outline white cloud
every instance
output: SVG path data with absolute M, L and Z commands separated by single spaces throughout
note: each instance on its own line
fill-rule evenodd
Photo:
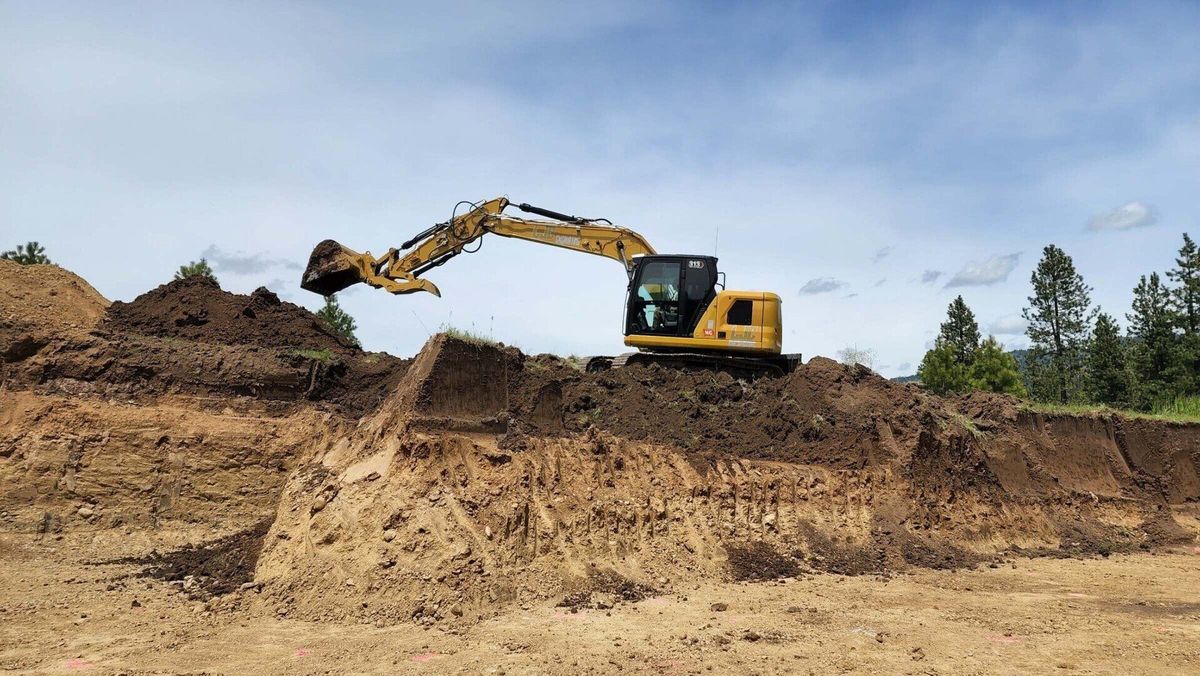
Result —
M 922 284 L 931 284 L 936 282 L 944 273 L 937 270 L 925 270 L 922 274 L 920 280 Z
M 877 263 L 891 254 L 894 248 L 890 246 L 886 246 L 879 249 L 873 254 L 872 259 L 872 263 Z
M 211 263 L 215 272 L 225 272 L 237 275 L 249 275 L 262 273 L 273 268 L 281 268 L 289 270 L 299 270 L 303 267 L 295 261 L 287 258 L 271 258 L 262 253 L 250 254 L 245 254 L 241 252 L 231 253 L 222 250 L 213 245 L 209 245 L 200 255 Z
M 946 283 L 946 288 L 951 288 L 967 286 L 989 286 L 1006 280 L 1011 272 L 1015 269 L 1021 254 L 1017 253 L 993 256 L 983 261 L 970 261 Z
M 1104 213 L 1094 216 L 1087 225 L 1087 229 L 1091 231 L 1118 231 L 1150 226 L 1157 222 L 1156 210 L 1150 205 L 1137 201 L 1133 201 Z
M 832 292 L 848 286 L 846 282 L 832 278 L 816 278 L 810 280 L 803 285 L 799 292 L 805 295 L 812 295 Z
M 1023 335 L 1028 327 L 1028 323 L 1024 318 L 1019 315 L 1009 315 L 997 319 L 991 323 L 988 329 L 989 333 L 996 336 L 1013 335 Z

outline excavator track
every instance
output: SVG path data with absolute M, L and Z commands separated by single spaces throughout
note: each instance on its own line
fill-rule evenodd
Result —
M 792 372 L 801 361 L 801 354 L 784 354 L 768 357 L 747 357 L 696 352 L 630 352 L 613 357 L 603 356 L 593 357 L 587 362 L 586 369 L 591 372 L 622 368 L 632 365 L 655 365 L 684 370 L 724 371 L 736 378 L 751 379 L 762 377 L 781 377 Z

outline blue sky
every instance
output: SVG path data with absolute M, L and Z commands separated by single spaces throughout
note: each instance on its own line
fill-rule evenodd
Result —
M 717 253 L 732 288 L 775 290 L 784 297 L 786 351 L 831 355 L 848 344 L 876 350 L 878 370 L 893 376 L 913 371 L 955 294 L 962 293 L 984 327 L 1012 346 L 1023 345 L 1019 316 L 1041 248 L 1053 241 L 1072 255 L 1104 309 L 1123 317 L 1138 275 L 1168 267 L 1184 231 L 1200 235 L 1200 6 L 1194 3 L 945 5 L 817 3 L 439 3 L 434 7 L 393 3 L 0 3 L 0 245 L 40 239 L 57 261 L 87 277 L 108 298 L 128 299 L 168 278 L 178 265 L 208 252 L 226 289 L 245 292 L 265 283 L 288 299 L 316 308 L 321 300 L 298 289 L 298 272 L 313 244 L 327 236 L 376 253 L 447 217 L 455 202 L 501 195 L 571 213 L 606 217 L 644 233 L 661 252 Z M 364 287 L 343 295 L 367 348 L 409 355 L 442 323 L 479 329 L 531 352 L 619 353 L 624 272 L 612 262 L 498 238 L 428 274 L 444 297 L 393 297 Z

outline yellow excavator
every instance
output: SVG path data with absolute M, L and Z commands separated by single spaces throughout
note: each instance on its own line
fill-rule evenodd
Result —
M 792 371 L 801 358 L 799 354 L 782 354 L 782 324 L 781 299 L 776 293 L 726 290 L 715 256 L 658 254 L 642 235 L 604 219 L 581 218 L 525 204 L 512 204 L 506 197 L 475 203 L 459 202 L 448 221 L 438 223 L 380 256 L 356 252 L 328 239 L 314 247 L 300 286 L 325 297 L 359 282 L 396 294 L 428 292 L 441 296 L 437 286 L 421 275 L 462 253 L 475 252 L 467 247 L 489 233 L 606 257 L 622 263 L 628 279 L 623 343 L 639 351 L 613 357 L 592 357 L 586 367 L 593 371 L 635 364 L 657 363 L 673 367 L 723 370 L 738 376 L 781 375 Z M 503 213 L 508 206 L 553 220 L 533 220 Z

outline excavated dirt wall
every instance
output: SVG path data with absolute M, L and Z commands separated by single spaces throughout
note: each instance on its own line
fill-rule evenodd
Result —
M 56 532 L 62 529 L 93 529 L 123 527 L 183 529 L 196 527 L 239 530 L 256 521 L 274 517 L 280 493 L 308 437 L 303 431 L 323 423 L 322 416 L 312 411 L 279 416 L 260 408 L 202 410 L 191 400 L 164 399 L 151 406 L 87 398 L 4 391 L 0 397 L 0 509 L 5 527 L 24 532 Z
M 890 574 L 913 566 L 952 568 L 1015 554 L 1089 555 L 1191 541 L 1200 522 L 1184 514 L 1200 503 L 1200 426 L 1106 416 L 1050 416 L 1028 412 L 1011 398 L 980 394 L 949 400 L 817 357 L 787 377 L 748 383 L 725 375 L 636 367 L 590 375 L 557 358 L 437 336 L 411 361 L 363 352 L 328 335 L 311 314 L 262 290 L 242 297 L 203 281 L 174 282 L 113 308 L 60 268 L 15 271 L 0 265 L 8 319 L 0 344 L 0 525 L 23 531 L 114 528 L 176 533 L 195 546 L 144 558 L 154 573 L 174 580 L 194 575 L 192 594 L 224 593 L 252 576 L 263 587 L 257 601 L 289 616 L 431 623 L 485 618 L 512 603 L 560 596 L 569 601 L 684 588 L 702 578 L 762 579 L 817 571 Z M 40 276 L 78 291 L 54 295 L 27 290 Z M 53 324 L 66 315 L 88 319 L 72 327 Z
M 750 385 L 717 375 L 668 373 L 654 368 L 595 375 L 578 373 L 547 357 L 520 358 L 511 351 L 438 337 L 425 347 L 397 392 L 348 435 L 323 436 L 285 489 L 256 573 L 279 612 L 299 616 L 430 623 L 484 617 L 508 603 L 551 597 L 613 579 L 668 590 L 702 577 L 755 578 L 757 568 L 857 573 L 969 565 L 1019 550 L 1079 555 L 1148 547 L 1190 539 L 1191 534 L 1172 519 L 1171 504 L 1195 499 L 1186 481 L 1196 470 L 1196 426 L 1169 426 L 1157 444 L 1131 443 L 1120 419 L 1043 416 L 1022 412 L 1011 400 L 978 396 L 953 403 L 826 360 L 815 360 L 788 379 Z M 566 431 L 548 434 L 548 403 L 557 400 Z M 434 383 L 475 383 L 447 389 L 436 403 L 421 395 Z M 507 385 L 509 408 L 497 414 L 500 377 Z M 1127 460 L 1131 448 L 1145 460 L 1135 466 Z M 1146 467 L 1173 457 L 1170 469 Z

